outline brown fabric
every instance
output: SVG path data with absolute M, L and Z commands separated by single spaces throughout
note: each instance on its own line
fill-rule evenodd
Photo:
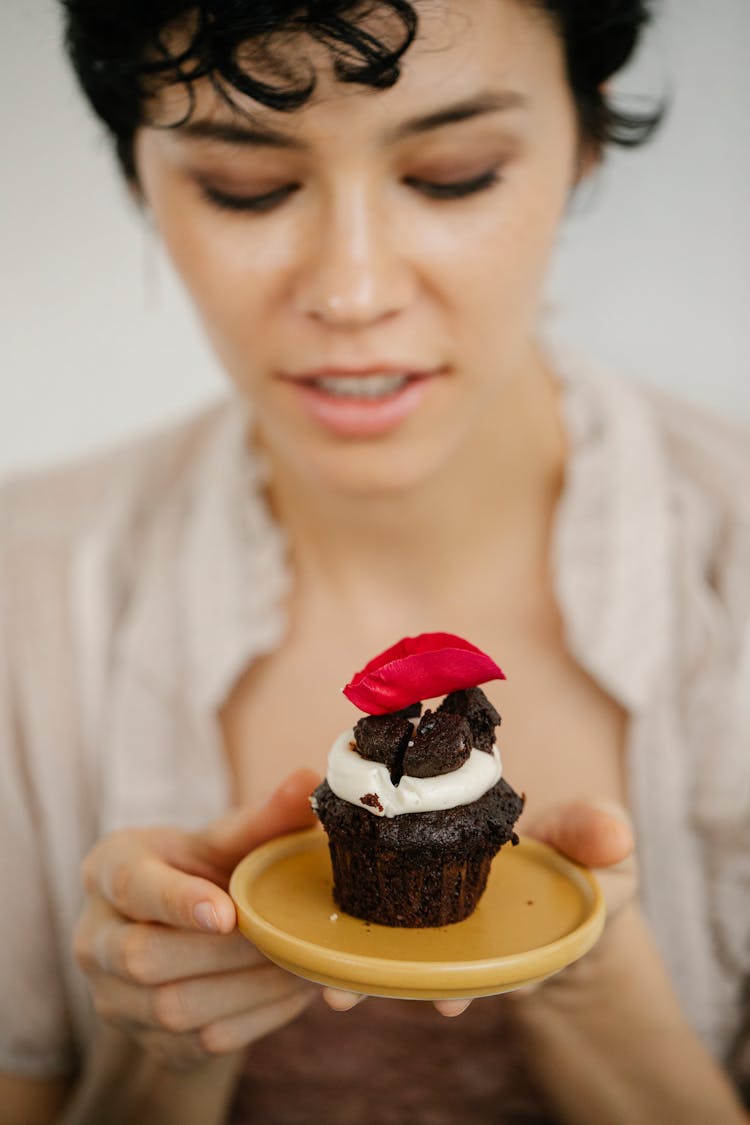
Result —
M 532 1088 L 509 1022 L 508 1001 L 501 997 L 475 1001 L 463 1015 L 452 1020 L 441 1017 L 430 1003 L 369 999 L 348 1013 L 334 1013 L 319 999 L 298 1019 L 251 1048 L 229 1120 L 234 1125 L 403 1125 L 555 1125 Z

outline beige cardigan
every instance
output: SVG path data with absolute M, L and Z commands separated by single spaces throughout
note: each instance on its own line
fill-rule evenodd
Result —
M 289 584 L 283 537 L 263 505 L 263 470 L 247 448 L 247 411 L 231 399 L 178 427 L 77 466 L 8 484 L 0 494 L 0 866 L 4 904 L 0 916 L 0 1068 L 41 1076 L 64 1072 L 84 1049 L 92 1026 L 86 986 L 68 951 L 80 903 L 79 862 L 99 833 L 120 826 L 166 821 L 197 827 L 228 805 L 229 784 L 214 714 L 240 669 L 279 644 L 285 632 L 284 596 Z M 561 375 L 572 452 L 553 546 L 556 581 L 570 649 L 580 663 L 631 714 L 628 751 L 630 798 L 636 819 L 645 909 L 690 1020 L 714 1054 L 727 1057 L 742 1021 L 743 988 L 750 982 L 750 739 L 740 669 L 750 604 L 750 447 L 748 435 L 673 401 L 612 380 L 575 361 Z

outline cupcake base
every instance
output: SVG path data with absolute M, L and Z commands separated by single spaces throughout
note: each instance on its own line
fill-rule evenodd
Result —
M 502 778 L 486 795 L 469 805 L 447 810 L 384 818 L 337 798 L 325 781 L 314 793 L 316 811 L 327 832 L 333 872 L 333 897 L 340 909 L 365 920 L 391 926 L 414 927 L 438 927 L 461 921 L 473 913 L 485 888 L 492 860 L 504 842 L 518 843 L 513 827 L 523 808 L 523 799 Z

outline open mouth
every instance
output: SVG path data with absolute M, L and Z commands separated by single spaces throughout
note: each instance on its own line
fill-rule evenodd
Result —
M 407 370 L 371 368 L 367 370 L 320 370 L 281 377 L 294 393 L 302 409 L 318 426 L 335 435 L 352 438 L 380 436 L 403 423 L 420 405 L 436 377 L 445 372 L 442 368 Z
M 305 381 L 307 386 L 324 394 L 343 399 L 366 400 L 378 400 L 397 394 L 409 384 L 421 376 L 405 374 L 377 374 L 316 377 Z

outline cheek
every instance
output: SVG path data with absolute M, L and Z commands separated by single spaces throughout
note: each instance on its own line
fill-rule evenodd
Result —
M 547 189 L 534 190 L 520 184 L 518 190 L 499 193 L 496 209 L 490 209 L 459 231 L 456 244 L 450 250 L 445 234 L 440 274 L 445 302 L 449 302 L 455 319 L 454 330 L 464 346 L 472 349 L 507 339 L 510 347 L 513 339 L 527 338 L 533 329 L 543 290 L 550 257 L 567 198 L 567 192 L 552 193 Z
M 255 392 L 258 370 L 263 367 L 265 350 L 273 344 L 271 336 L 272 308 L 284 286 L 286 270 L 284 261 L 285 249 L 281 239 L 250 237 L 242 219 L 211 212 L 202 204 L 194 206 L 187 200 L 181 208 L 173 196 L 161 214 L 156 214 L 165 248 L 191 299 L 204 331 L 223 369 L 238 388 Z
M 488 351 L 494 352 L 497 358 L 524 345 L 533 334 L 544 288 L 544 281 L 555 228 L 550 226 L 546 232 L 530 215 L 526 224 L 503 224 L 472 245 L 464 243 L 462 252 L 453 258 L 453 268 L 447 261 L 442 272 L 442 302 L 453 342 L 465 357 L 482 367 Z
M 284 290 L 290 270 L 290 234 L 283 223 L 264 223 L 254 227 L 251 220 L 214 211 L 193 196 L 189 189 L 182 188 L 155 198 L 154 213 L 167 253 L 212 336 L 251 334 L 255 322 Z

